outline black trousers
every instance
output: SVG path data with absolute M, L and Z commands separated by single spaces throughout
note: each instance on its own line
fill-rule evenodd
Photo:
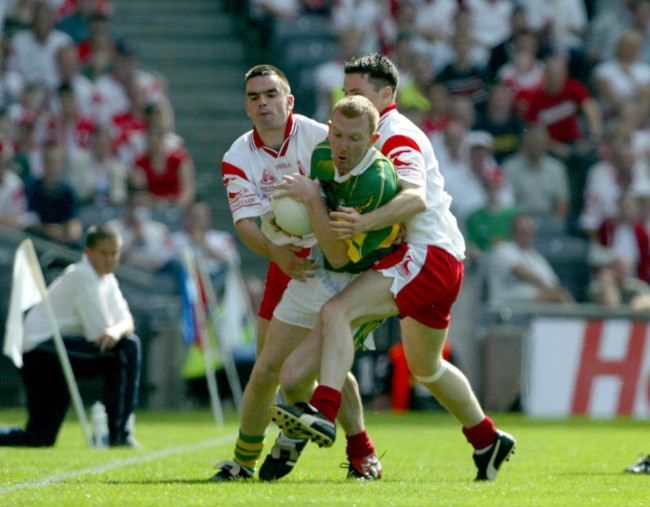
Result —
M 64 337 L 64 342 L 75 378 L 103 378 L 103 402 L 106 408 L 111 445 L 122 445 L 128 436 L 125 430 L 127 420 L 137 404 L 141 364 L 141 346 L 139 338 L 134 333 L 123 337 L 111 351 L 100 352 L 99 348 L 82 337 Z M 5 445 L 48 446 L 54 445 L 60 428 L 70 404 L 70 396 L 63 372 L 57 355 L 54 340 L 48 340 L 23 356 L 24 363 L 21 374 L 27 393 L 29 419 L 25 430 L 15 431 L 0 440 L 15 439 L 15 442 L 5 442 Z

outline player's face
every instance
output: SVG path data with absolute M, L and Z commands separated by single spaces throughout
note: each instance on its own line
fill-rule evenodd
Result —
M 252 120 L 255 126 L 259 130 L 271 130 L 285 127 L 289 114 L 293 107 L 294 97 L 287 92 L 286 85 L 276 76 L 270 76 L 259 76 L 251 78 L 246 85 L 246 110 L 248 115 Z
M 344 79 L 343 90 L 345 96 L 353 96 L 360 95 L 369 99 L 380 113 L 390 104 L 384 104 L 384 93 L 380 90 L 375 90 L 374 86 L 370 83 L 368 74 L 346 74 Z
M 99 276 L 103 276 L 114 272 L 117 267 L 119 262 L 121 245 L 119 241 L 106 239 L 104 240 L 100 240 L 93 248 L 85 247 L 85 253 L 87 258 Z
M 346 118 L 338 109 L 334 114 L 331 122 L 329 135 L 331 147 L 332 159 L 340 174 L 346 174 L 352 170 L 361 160 L 377 137 L 370 135 L 368 119 L 366 115 L 356 118 Z

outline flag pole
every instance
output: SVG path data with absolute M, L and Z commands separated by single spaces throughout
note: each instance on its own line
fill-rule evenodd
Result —
M 213 415 L 218 426 L 223 426 L 224 422 L 223 413 L 220 397 L 218 392 L 214 362 L 214 357 L 213 350 L 207 335 L 207 320 L 202 301 L 200 299 L 198 278 L 195 259 L 189 247 L 184 250 L 183 256 L 186 269 L 195 289 L 193 310 L 196 316 L 197 322 L 196 326 L 204 358 L 206 379 L 212 407 Z
M 32 241 L 27 238 L 25 248 L 32 275 L 41 294 L 45 312 L 52 327 L 53 337 L 56 347 L 58 356 L 73 403 L 78 418 L 88 447 L 93 447 L 91 434 L 88 422 L 74 374 L 71 367 L 63 339 L 60 332 L 47 290 L 43 274 L 40 267 Z
M 226 374 L 238 414 L 241 415 L 242 392 L 241 383 L 230 348 L 225 343 L 223 339 L 223 331 L 219 329 L 218 306 L 218 300 L 210 279 L 202 263 L 197 259 L 195 261 L 198 274 L 206 291 L 207 299 L 207 308 L 209 316 L 214 328 L 217 340 L 224 364 Z

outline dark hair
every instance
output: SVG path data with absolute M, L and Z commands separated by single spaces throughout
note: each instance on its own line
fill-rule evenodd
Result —
M 287 93 L 290 93 L 290 85 L 288 79 L 283 71 L 273 65 L 267 64 L 261 64 L 253 67 L 246 72 L 245 77 L 245 84 L 251 79 L 255 77 L 264 76 L 276 76 L 286 85 L 287 89 Z
M 374 86 L 376 91 L 386 86 L 390 86 L 394 97 L 399 83 L 399 73 L 393 62 L 388 57 L 377 53 L 354 58 L 344 63 L 344 74 L 368 74 L 369 82 Z
M 110 240 L 118 242 L 122 242 L 119 235 L 111 226 L 104 224 L 100 224 L 98 225 L 93 225 L 88 228 L 86 235 L 86 248 L 93 248 L 98 245 L 99 242 L 105 240 Z

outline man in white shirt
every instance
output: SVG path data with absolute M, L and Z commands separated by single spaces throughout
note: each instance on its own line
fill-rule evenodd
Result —
M 514 302 L 531 302 L 570 303 L 575 301 L 567 289 L 561 286 L 559 279 L 549 262 L 538 251 L 533 248 L 533 244 L 536 238 L 536 228 L 534 220 L 531 216 L 523 214 L 513 219 L 511 226 L 512 241 L 504 241 L 498 244 L 492 251 L 489 262 L 489 299 L 492 304 L 506 304 Z
M 133 447 L 137 445 L 125 425 L 136 404 L 140 376 L 141 354 L 140 340 L 134 333 L 134 320 L 113 273 L 119 263 L 121 238 L 113 229 L 105 225 L 89 227 L 83 259 L 67 268 L 48 288 L 54 312 L 75 376 L 81 378 L 103 377 L 103 400 L 108 418 L 110 445 Z M 70 401 L 68 389 L 58 358 L 50 324 L 41 302 L 29 311 L 25 320 L 23 339 L 23 366 L 21 374 L 27 393 L 29 419 L 25 429 L 0 427 L 0 446 L 24 446 L 41 447 L 54 445 Z
M 20 31 L 12 39 L 8 67 L 11 71 L 15 71 L 23 77 L 27 85 L 38 83 L 45 83 L 50 90 L 54 90 L 59 82 L 59 76 L 57 68 L 57 54 L 62 47 L 74 44 L 72 40 L 67 34 L 53 29 L 53 12 L 51 7 L 44 2 L 36 8 L 32 29 Z

